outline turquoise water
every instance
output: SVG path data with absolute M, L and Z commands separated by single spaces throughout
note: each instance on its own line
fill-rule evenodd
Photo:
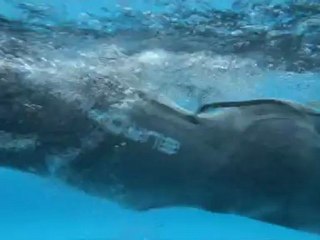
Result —
M 7 44 L 11 37 L 22 40 L 8 46 L 9 54 L 0 48 L 0 65 L 6 65 L 27 74 L 39 86 L 45 85 L 61 93 L 69 100 L 77 99 L 85 110 L 90 104 L 90 99 L 77 93 L 78 77 L 85 73 L 119 79 L 128 86 L 166 95 L 190 110 L 204 102 L 266 98 L 283 98 L 320 107 L 320 78 L 319 19 L 320 9 L 318 1 L 236 1 L 197 1 L 179 0 L 175 1 L 77 0 L 47 2 L 38 0 L 31 1 L 1 0 L 0 4 L 1 26 L 0 44 Z M 64 185 L 56 180 L 43 179 L 30 174 L 0 168 L 0 239 L 17 240 L 31 239 L 66 240 L 86 239 L 127 240 L 270 240 L 317 240 L 318 236 L 227 214 L 214 214 L 196 209 L 179 207 L 140 212 L 125 209 L 115 203 L 90 196 Z M 299 43 L 287 51 L 297 53 L 290 55 L 281 44 L 282 38 L 285 43 L 299 38 Z M 290 11 L 283 7 L 282 14 L 275 16 L 268 13 L 277 6 L 291 6 L 297 4 Z M 10 49 L 15 47 L 28 49 L 27 53 L 13 57 Z M 219 22 L 210 22 L 213 10 L 221 17 Z M 19 31 L 24 31 L 28 37 L 19 37 Z M 42 55 L 44 60 L 33 57 Z M 38 81 L 46 78 L 45 82 Z
M 54 240 L 83 239 L 94 240 L 98 239 L 109 240 L 124 240 L 129 239 L 136 240 L 147 239 L 162 240 L 181 239 L 192 240 L 196 239 L 203 240 L 222 240 L 265 239 L 316 240 L 320 237 L 313 235 L 291 230 L 231 215 L 215 214 L 189 208 L 175 208 L 156 210 L 145 213 L 139 213 L 122 208 L 115 204 L 102 199 L 91 197 L 67 187 L 58 182 L 45 180 L 33 176 L 5 170 L 1 170 L 0 184 L 1 188 L 1 223 L 1 239 L 43 239 Z

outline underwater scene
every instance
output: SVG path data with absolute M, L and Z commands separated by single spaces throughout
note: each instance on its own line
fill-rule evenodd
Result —
M 0 0 L 0 240 L 320 240 L 320 0 L 51 0 Z

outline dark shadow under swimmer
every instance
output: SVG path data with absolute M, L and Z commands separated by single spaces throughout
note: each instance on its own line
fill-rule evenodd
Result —
M 232 213 L 296 229 L 320 233 L 320 115 L 312 110 L 294 103 L 278 100 L 256 100 L 241 102 L 230 102 L 209 104 L 202 107 L 194 114 L 185 111 L 168 102 L 150 99 L 145 95 L 140 95 L 139 99 L 123 107 L 111 105 L 105 110 L 92 109 L 88 112 L 82 110 L 75 104 L 69 103 L 43 92 L 37 92 L 24 86 L 19 86 L 19 82 L 9 83 L 0 80 L 0 165 L 45 176 L 55 176 L 70 184 L 91 194 L 110 199 L 139 210 L 171 206 L 191 206 L 222 213 Z

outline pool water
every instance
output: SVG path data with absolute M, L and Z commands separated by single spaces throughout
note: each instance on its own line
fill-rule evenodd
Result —
M 278 98 L 299 102 L 320 110 L 320 1 L 261 1 L 169 0 L 71 0 L 67 1 L 57 0 L 53 2 L 41 0 L 0 0 L 0 66 L 10 67 L 27 75 L 40 90 L 44 86 L 62 94 L 67 101 L 77 101 L 85 111 L 91 106 L 90 97 L 81 95 L 79 77 L 85 75 L 116 79 L 125 85 L 152 93 L 156 92 L 172 99 L 186 109 L 193 110 L 202 104 L 217 101 L 232 101 L 263 98 Z M 230 214 L 216 214 L 193 208 L 177 207 L 158 209 L 145 212 L 137 212 L 123 207 L 114 202 L 90 196 L 65 185 L 55 179 L 47 179 L 0 167 L 0 239 L 20 240 L 81 240 L 181 240 L 317 240 L 320 236 L 281 227 Z

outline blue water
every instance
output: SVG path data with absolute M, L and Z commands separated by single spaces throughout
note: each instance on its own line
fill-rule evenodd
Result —
M 0 170 L 1 203 L 0 214 L 1 239 L 30 239 L 39 240 L 43 239 L 52 240 L 84 239 L 93 240 L 98 239 L 109 240 L 142 240 L 146 239 L 157 240 L 195 240 L 247 240 L 264 239 L 281 240 L 285 239 L 292 240 L 316 240 L 320 237 L 263 223 L 252 220 L 231 215 L 214 214 L 190 208 L 175 208 L 156 210 L 144 213 L 139 213 L 122 208 L 115 204 L 102 199 L 91 197 L 67 187 L 58 182 L 42 179 L 37 177 L 8 170 Z
M 0 239 L 17 240 L 75 240 L 79 239 L 132 240 L 283 240 L 313 240 L 320 239 L 318 236 L 252 220 L 238 216 L 223 214 L 214 214 L 191 208 L 174 208 L 154 210 L 142 213 L 123 208 L 115 203 L 106 200 L 93 197 L 64 185 L 57 180 L 45 179 L 16 171 L 0 168 Z M 205 12 L 209 6 L 220 11 L 248 12 L 251 17 L 255 13 L 245 1 L 238 1 L 238 5 L 230 1 L 213 1 L 190 1 L 184 0 L 170 1 L 161 1 L 168 3 L 163 4 L 158 1 L 138 0 L 134 1 L 124 0 L 74 0 L 49 2 L 37 0 L 32 1 L 2 0 L 0 4 L 0 14 L 6 19 L 20 21 L 25 24 L 43 24 L 47 26 L 70 26 L 75 28 L 105 32 L 116 35 L 121 30 L 131 28 L 141 29 L 146 18 L 139 18 L 140 14 L 147 11 L 158 13 L 163 12 L 185 25 L 189 20 L 191 25 L 198 21 L 196 17 L 183 22 L 180 18 L 183 14 L 176 11 L 180 7 L 185 5 L 189 9 L 199 9 Z M 320 101 L 320 76 L 317 70 L 320 66 L 309 66 L 301 72 L 281 67 L 277 68 L 261 68 L 255 64 L 248 63 L 249 67 L 242 71 L 232 69 L 233 78 L 240 75 L 241 79 L 245 78 L 248 70 L 256 72 L 252 78 L 259 79 L 258 84 L 253 89 L 244 87 L 242 82 L 233 84 L 230 91 L 230 85 L 217 85 L 213 86 L 223 93 L 210 96 L 210 100 L 237 100 L 262 97 L 275 97 L 294 100 L 305 104 Z M 165 58 L 177 58 L 177 62 L 187 61 L 192 55 L 183 56 L 171 54 L 167 48 Z M 251 25 L 270 26 L 275 22 L 253 18 Z M 30 9 L 46 9 L 47 17 L 31 16 Z M 155 21 L 151 27 L 165 31 L 167 22 Z M 192 108 L 193 100 L 187 101 L 183 98 L 177 98 L 176 101 L 188 108 Z M 250 1 L 265 4 L 285 4 L 293 1 Z M 152 80 L 158 73 L 151 64 L 147 72 Z M 112 25 L 105 29 L 102 18 L 108 16 Z M 202 58 L 201 52 L 206 50 L 203 46 L 198 48 L 196 57 Z M 98 65 L 91 58 L 84 63 L 93 66 Z M 190 78 L 190 82 L 201 87 L 202 82 Z M 29 8 L 17 7 L 20 3 L 28 3 Z M 104 40 L 89 40 L 98 46 Z M 143 57 L 139 55 L 128 61 L 138 61 Z M 159 89 L 163 86 L 152 82 L 152 86 Z M 219 76 L 226 79 L 231 77 L 225 73 Z M 196 67 L 188 72 L 191 76 L 197 69 Z M 103 10 L 102 7 L 107 7 L 108 11 Z M 84 45 L 80 42 L 73 45 Z M 135 17 L 128 17 L 131 13 Z M 312 47 L 310 41 L 307 46 Z M 295 28 L 293 32 L 300 30 Z M 48 11 L 48 2 L 50 6 Z

